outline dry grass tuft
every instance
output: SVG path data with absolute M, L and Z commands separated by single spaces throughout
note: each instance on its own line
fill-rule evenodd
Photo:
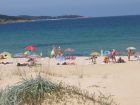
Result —
M 59 84 L 54 84 L 51 82 L 44 79 L 39 75 L 37 78 L 33 79 L 34 78 L 29 79 L 25 79 L 17 84 L 17 85 L 11 87 L 7 87 L 6 89 L 0 91 L 0 105 L 67 105 L 71 104 L 76 105 L 116 105 L 113 100 L 111 96 L 107 96 L 107 97 L 102 94 L 99 95 L 101 96 L 96 97 L 95 94 L 92 94 L 92 95 L 85 91 L 83 91 L 75 87 L 66 85 L 61 83 Z

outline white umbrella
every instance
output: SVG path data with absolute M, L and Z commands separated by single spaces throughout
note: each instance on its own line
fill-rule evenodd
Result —
M 100 56 L 100 53 L 98 52 L 94 52 L 89 55 L 93 56 Z
M 132 50 L 136 50 L 136 48 L 131 46 L 132 47 L 128 47 L 127 50 L 129 49 Z

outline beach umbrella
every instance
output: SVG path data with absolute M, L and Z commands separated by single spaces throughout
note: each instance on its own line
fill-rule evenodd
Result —
M 37 49 L 33 46 L 31 45 L 24 48 L 29 51 L 33 51 Z
M 4 59 L 7 59 L 12 58 L 12 54 L 8 52 L 4 52 L 0 54 L 1 55 L 2 55 Z
M 100 56 L 100 53 L 98 52 L 93 52 L 89 55 L 94 56 Z
M 131 50 L 136 50 L 136 48 L 131 46 L 132 47 L 128 47 L 126 50 L 130 49 Z
M 65 52 L 66 52 L 70 53 L 74 51 L 75 50 L 71 48 L 67 48 L 66 50 L 65 48 Z

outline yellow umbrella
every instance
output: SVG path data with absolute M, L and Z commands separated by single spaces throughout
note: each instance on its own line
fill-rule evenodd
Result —
M 12 56 L 9 52 L 4 52 L 0 54 L 2 55 L 4 59 L 8 59 L 13 57 Z
M 94 56 L 100 56 L 100 53 L 98 52 L 93 52 L 89 55 Z

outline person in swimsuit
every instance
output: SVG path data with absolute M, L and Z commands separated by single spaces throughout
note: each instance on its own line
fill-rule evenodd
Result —
M 128 61 L 130 61 L 131 54 L 131 52 L 132 54 L 131 49 L 128 49 L 127 51 Z
M 111 53 L 112 61 L 113 62 L 117 63 L 116 62 L 116 53 L 115 49 L 112 49 Z

